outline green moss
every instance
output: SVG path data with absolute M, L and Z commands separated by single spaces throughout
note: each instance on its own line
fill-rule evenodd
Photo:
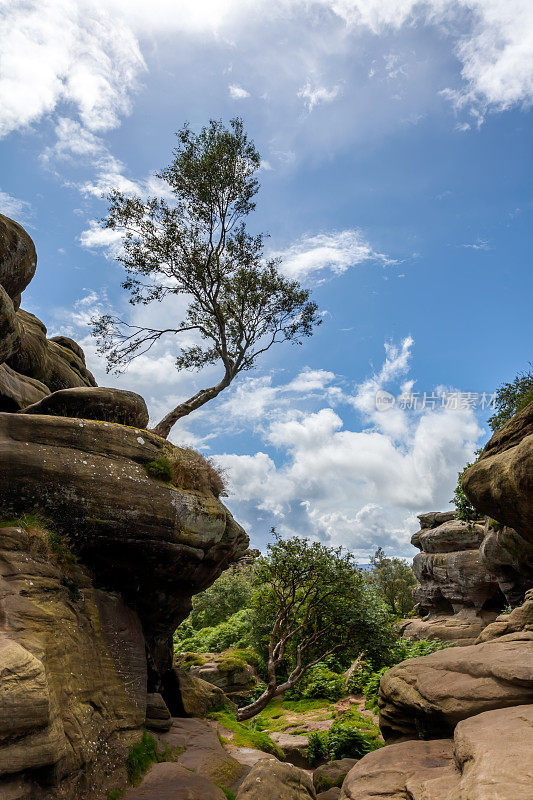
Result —
M 153 478 L 168 483 L 172 481 L 173 472 L 172 470 L 172 466 L 169 459 L 164 456 L 159 456 L 159 457 L 149 462 L 144 463 L 143 466 L 148 475 Z
M 227 799 L 228 800 L 235 800 L 236 798 L 236 794 L 231 790 L 225 787 L 219 783 L 215 783 L 216 786 L 222 790 L 222 791 L 225 795 Z
M 108 791 L 106 797 L 107 800 L 120 800 L 124 794 L 125 792 L 125 788 L 121 788 L 123 789 L 117 789 Z
M 245 670 L 247 665 L 246 661 L 232 654 L 230 655 L 225 655 L 223 659 L 219 661 L 217 665 L 220 672 L 225 673 L 229 673 L 234 672 L 238 670 Z
M 200 666 L 207 663 L 207 657 L 201 654 L 196 653 L 186 651 L 188 652 L 181 653 L 176 657 L 176 661 L 179 667 L 185 670 L 189 670 L 193 666 Z
M 294 701 L 286 700 L 282 700 L 282 708 L 295 713 L 306 713 L 312 711 L 324 709 L 331 709 L 332 705 L 328 699 L 319 699 L 305 698 L 303 699 Z
M 233 743 L 239 747 L 249 747 L 263 751 L 273 755 L 281 760 L 285 760 L 284 752 L 276 745 L 265 731 L 255 729 L 251 727 L 249 723 L 242 723 L 236 720 L 233 714 L 227 711 L 212 712 L 209 717 L 217 721 L 225 728 L 234 733 Z

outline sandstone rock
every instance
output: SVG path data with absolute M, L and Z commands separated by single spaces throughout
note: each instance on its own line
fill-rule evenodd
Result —
M 203 665 L 195 665 L 190 668 L 191 674 L 220 688 L 226 696 L 238 703 L 246 700 L 248 694 L 258 681 L 256 674 L 252 667 L 247 664 L 239 664 L 230 654 L 218 653 L 203 654 L 206 661 Z M 231 668 L 232 661 L 236 665 Z
M 448 739 L 431 741 L 411 741 L 390 745 L 365 755 L 348 774 L 343 784 L 340 796 L 341 800 L 374 800 L 378 798 L 393 800 L 446 800 L 449 792 L 458 781 L 458 773 L 454 764 L 452 742 Z
M 461 779 L 445 800 L 531 800 L 533 788 L 533 705 L 523 705 L 483 713 L 459 723 L 455 729 L 454 738 L 455 759 L 461 772 Z
M 19 224 L 5 216 L 0 214 L 0 284 L 12 299 L 19 299 L 20 294 L 30 282 L 35 272 L 37 260 L 34 244 L 30 237 Z
M 226 696 L 220 688 L 193 675 L 189 672 L 175 669 L 179 684 L 179 690 L 185 713 L 192 717 L 205 717 L 209 713 L 213 711 L 219 710 L 224 707 L 237 708 Z
M 280 747 L 284 754 L 286 762 L 301 768 L 308 769 L 312 766 L 307 756 L 308 738 L 306 735 L 298 735 L 275 732 L 270 734 L 272 740 Z
M 20 331 L 18 322 L 11 298 L 0 284 L 0 364 L 8 359 L 16 350 L 19 344 L 20 338 Z
M 315 800 L 316 794 L 310 777 L 304 772 L 291 764 L 285 764 L 272 757 L 260 760 L 251 770 L 242 783 L 237 795 L 237 800 L 264 800 L 272 798 L 279 800 Z
M 432 738 L 450 735 L 455 725 L 460 721 L 485 711 L 533 702 L 533 633 L 521 630 L 480 644 L 446 649 L 427 656 L 404 661 L 387 671 L 381 679 L 379 704 L 381 730 L 386 740 L 402 737 L 417 737 L 421 735 Z
M 414 641 L 425 639 L 433 640 L 437 639 L 455 645 L 461 646 L 473 644 L 482 631 L 496 619 L 497 611 L 477 611 L 472 608 L 464 607 L 455 614 L 431 614 L 423 619 L 418 618 L 402 621 L 401 628 L 402 636 Z
M 61 335 L 50 337 L 49 341 L 54 342 L 63 347 L 70 350 L 85 364 L 85 355 L 80 345 L 72 339 L 68 337 Z
M 480 524 L 470 523 L 454 519 L 445 522 L 433 528 L 421 531 L 417 534 L 420 548 L 424 553 L 448 553 L 466 550 L 478 550 L 484 537 L 484 527 Z
M 16 412 L 33 403 L 35 403 L 50 394 L 49 389 L 38 380 L 18 374 L 4 363 L 0 365 L 0 411 L 11 412 Z
M 77 565 L 59 566 L 51 553 L 46 530 L 0 526 L 0 659 L 2 711 L 0 715 L 0 772 L 12 776 L 10 792 L 18 783 L 31 796 L 41 783 L 61 785 L 69 781 L 74 796 L 90 788 L 93 777 L 97 784 L 124 759 L 134 736 L 138 736 L 143 722 L 146 699 L 146 666 L 144 641 L 139 620 L 118 596 L 95 589 L 86 572 Z M 96 777 L 90 773 L 99 757 Z
M 313 783 L 317 792 L 324 792 L 329 789 L 337 787 L 341 787 L 344 780 L 349 771 L 356 765 L 359 759 L 348 758 L 344 758 L 329 762 L 316 768 L 313 774 Z
M 20 310 L 16 314 L 19 327 L 19 333 L 20 339 L 18 347 L 7 361 L 8 365 L 17 372 L 28 377 L 34 378 L 45 384 L 52 392 L 62 389 L 83 386 L 96 386 L 95 379 L 85 366 L 81 358 L 70 348 L 64 347 L 56 342 L 46 338 L 47 330 L 43 323 L 30 313 Z
M 204 777 L 188 770 L 179 764 L 170 762 L 154 764 L 144 777 L 141 784 L 137 787 L 128 789 L 123 796 L 123 800 L 226 800 L 226 796 L 220 788 Z
M 498 585 L 481 560 L 479 551 L 469 549 L 456 552 L 438 553 L 421 553 L 416 555 L 413 561 L 413 569 L 421 585 L 413 590 L 413 597 L 422 607 L 439 610 L 452 609 L 457 612 L 464 606 L 471 606 L 479 610 L 492 600 L 501 601 L 500 607 L 504 604 Z
M 160 693 L 147 693 L 146 715 L 145 726 L 150 730 L 165 732 L 169 730 L 172 726 L 172 719 L 168 708 Z
M 337 787 L 334 787 L 324 792 L 320 792 L 317 796 L 317 800 L 339 800 L 341 793 L 341 788 Z
M 509 602 L 516 603 L 526 589 L 533 587 L 533 402 L 517 414 L 499 431 L 493 435 L 476 463 L 467 470 L 463 478 L 463 487 L 470 501 L 484 513 L 501 524 L 501 530 L 491 530 L 483 543 L 482 554 L 489 568 L 496 573 Z
M 429 512 L 424 514 L 418 515 L 418 517 L 422 529 L 434 528 L 444 523 L 452 520 L 455 518 L 455 514 L 452 510 L 448 512 Z
M 53 519 L 59 527 L 70 535 L 78 553 L 100 583 L 120 591 L 128 604 L 138 612 L 146 635 L 150 658 L 150 690 L 162 692 L 169 701 L 161 683 L 162 675 L 172 670 L 172 633 L 189 612 L 192 595 L 209 585 L 227 565 L 237 558 L 249 543 L 246 535 L 227 510 L 214 495 L 191 490 L 181 490 L 148 475 L 142 464 L 171 453 L 178 460 L 181 451 L 159 437 L 142 430 L 118 425 L 50 416 L 0 414 L 0 514 L 12 517 L 34 509 Z
M 477 643 L 490 641 L 511 634 L 515 634 L 521 632 L 533 633 L 533 590 L 528 590 L 525 595 L 524 602 L 509 613 L 504 613 L 500 615 L 480 633 Z
M 25 414 L 47 415 L 112 422 L 143 429 L 147 427 L 149 416 L 145 401 L 141 396 L 133 392 L 112 388 L 83 386 L 55 391 L 36 403 L 24 409 Z
M 154 735 L 161 746 L 178 752 L 177 762 L 181 767 L 225 788 L 234 792 L 248 770 L 234 758 L 226 752 L 219 740 L 215 724 L 206 720 L 173 718 L 171 728 L 168 733 Z

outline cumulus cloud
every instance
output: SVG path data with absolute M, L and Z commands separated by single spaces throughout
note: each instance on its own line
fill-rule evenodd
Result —
M 314 411 L 299 410 L 293 403 L 291 413 L 266 413 L 267 424 L 263 432 L 264 443 L 282 455 L 275 463 L 268 452 L 261 451 L 252 456 L 225 453 L 215 458 L 227 471 L 236 495 L 229 500 L 233 510 L 244 519 L 264 518 L 264 529 L 257 531 L 261 523 L 253 522 L 252 532 L 263 541 L 268 528 L 267 520 L 285 534 L 298 533 L 317 537 L 332 544 L 348 546 L 362 558 L 372 553 L 380 543 L 396 554 L 410 555 L 409 539 L 416 527 L 416 514 L 429 510 L 447 507 L 458 472 L 471 457 L 480 432 L 473 409 L 428 408 L 413 412 L 398 408 L 395 423 L 380 422 L 379 416 L 386 418 L 392 412 L 379 412 L 367 402 L 373 392 L 398 383 L 405 385 L 409 370 L 409 357 L 414 342 L 408 337 L 398 346 L 387 344 L 385 362 L 374 375 L 357 386 L 351 396 L 342 391 L 341 402 L 360 408 L 363 422 L 359 430 L 347 425 L 340 411 L 326 405 Z M 280 392 L 263 396 L 262 414 L 269 402 L 279 411 Z M 323 388 L 333 379 L 318 377 L 316 383 Z M 305 393 L 307 384 L 295 381 L 292 387 L 300 385 Z
M 366 239 L 361 231 L 356 229 L 305 236 L 283 251 L 276 251 L 271 255 L 281 259 L 281 270 L 290 277 L 299 279 L 325 271 L 329 271 L 335 274 L 340 274 L 352 267 L 362 263 L 372 261 L 385 265 L 396 263 L 393 259 L 375 250 Z

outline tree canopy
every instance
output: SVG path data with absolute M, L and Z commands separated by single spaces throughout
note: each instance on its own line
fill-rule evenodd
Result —
M 401 558 L 393 557 L 387 557 L 383 549 L 379 547 L 370 561 L 372 568 L 371 577 L 395 616 L 405 616 L 414 608 L 414 601 L 412 595 L 412 589 L 418 583 L 410 564 Z
M 262 650 L 266 663 L 266 689 L 259 698 L 239 711 L 239 719 L 246 719 L 256 714 L 266 706 L 271 698 L 278 696 L 294 686 L 309 669 L 333 653 L 365 654 L 371 660 L 386 651 L 393 639 L 392 618 L 355 563 L 352 554 L 325 545 L 296 537 L 285 540 L 273 531 L 274 541 L 268 546 L 266 555 L 255 562 L 252 610 L 258 652 Z
M 251 235 L 246 229 L 246 218 L 254 210 L 259 184 L 255 176 L 260 166 L 260 155 L 244 130 L 242 119 L 235 118 L 226 126 L 220 121 L 212 120 L 196 134 L 185 124 L 177 133 L 178 141 L 171 164 L 158 174 L 166 189 L 164 196 L 146 200 L 115 190 L 109 196 L 109 209 L 104 225 L 123 234 L 122 252 L 116 257 L 125 267 L 126 277 L 121 286 L 129 292 L 129 302 L 134 305 L 160 302 L 171 296 L 183 296 L 186 302 L 185 311 L 168 327 L 136 325 L 111 315 L 104 315 L 93 320 L 93 330 L 99 341 L 99 351 L 107 356 L 108 370 L 119 371 L 136 357 L 147 352 L 164 337 L 177 336 L 178 353 L 175 362 L 178 369 L 201 369 L 212 364 L 223 368 L 220 381 L 176 405 L 153 430 L 166 438 L 175 422 L 215 397 L 241 372 L 251 369 L 259 357 L 275 344 L 286 341 L 299 342 L 310 335 L 321 320 L 308 290 L 280 274 L 278 260 L 264 258 L 264 234 Z

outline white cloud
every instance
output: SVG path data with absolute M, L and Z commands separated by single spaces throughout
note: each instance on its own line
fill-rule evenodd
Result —
M 282 259 L 281 269 L 287 276 L 300 279 L 312 274 L 328 270 L 336 274 L 340 274 L 352 267 L 365 262 L 374 261 L 383 265 L 394 264 L 394 260 L 385 255 L 374 250 L 361 231 L 357 230 L 345 230 L 336 232 L 305 236 L 284 251 L 277 251 L 271 254 Z
M 229 92 L 231 98 L 237 100 L 244 99 L 250 97 L 250 93 L 245 89 L 240 86 L 235 84 L 232 84 L 228 86 Z
M 1 190 L 0 191 L 0 213 L 1 213 L 19 222 L 26 220 L 31 213 L 31 204 L 28 202 L 15 197 Z
M 225 454 L 215 457 L 227 471 L 236 495 L 229 500 L 235 513 L 250 518 L 265 515 L 282 533 L 310 535 L 350 547 L 361 557 L 368 556 L 380 543 L 393 553 L 409 555 L 409 537 L 416 528 L 416 513 L 447 507 L 455 484 L 457 473 L 471 457 L 480 431 L 473 410 L 427 409 L 417 412 L 398 409 L 401 418 L 391 431 L 377 419 L 380 413 L 363 402 L 362 408 L 367 424 L 360 430 L 348 429 L 339 413 L 327 406 L 311 412 L 293 410 L 290 418 L 284 413 L 271 416 L 264 430 L 264 441 L 283 455 L 278 466 L 265 451 L 251 456 Z M 373 377 L 357 386 L 353 398 L 359 402 L 373 391 L 406 378 L 412 341 L 408 338 L 399 346 L 388 345 L 384 364 Z M 273 396 L 270 401 L 276 408 L 280 397 Z M 381 413 L 386 418 L 392 412 Z
M 106 257 L 111 259 L 116 257 L 120 253 L 122 240 L 122 234 L 118 230 L 102 228 L 96 220 L 90 220 L 88 228 L 81 233 L 80 238 L 80 242 L 82 246 L 88 249 L 103 249 Z
M 302 98 L 305 101 L 308 112 L 310 112 L 319 104 L 332 102 L 340 93 L 341 88 L 338 84 L 330 89 L 326 87 L 312 84 L 309 80 L 298 92 L 298 97 Z

